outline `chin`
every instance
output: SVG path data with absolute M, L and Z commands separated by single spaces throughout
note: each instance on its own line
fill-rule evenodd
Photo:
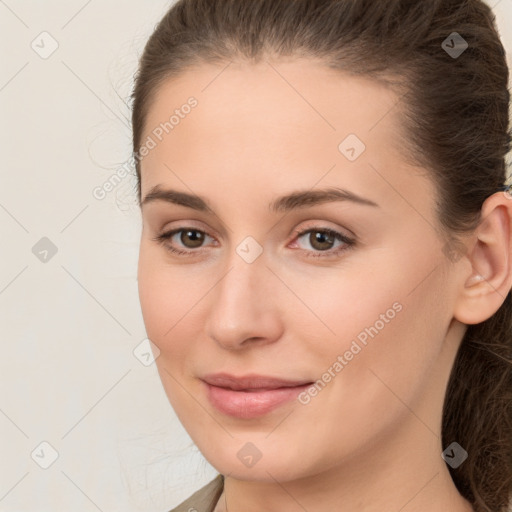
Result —
M 207 461 L 221 474 L 240 480 L 275 483 L 275 481 L 287 481 L 301 478 L 311 473 L 313 464 L 308 465 L 300 451 L 291 449 L 283 440 L 276 437 L 277 446 L 270 446 L 269 442 L 255 440 L 254 443 L 237 438 L 223 439 L 212 443 L 211 438 L 204 440 L 204 447 L 201 442 L 196 444 Z

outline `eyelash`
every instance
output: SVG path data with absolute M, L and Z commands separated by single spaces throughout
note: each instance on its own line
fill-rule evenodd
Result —
M 299 238 L 309 233 L 314 232 L 325 234 L 345 243 L 341 248 L 322 251 L 314 251 L 302 250 L 306 252 L 306 257 L 317 258 L 324 258 L 335 257 L 353 248 L 356 242 L 355 240 L 344 235 L 330 228 L 311 227 L 304 230 L 294 232 L 295 238 Z M 179 256 L 189 256 L 201 251 L 198 250 L 183 250 L 177 249 L 167 244 L 167 241 L 176 234 L 187 231 L 191 231 L 203 234 L 209 236 L 207 232 L 191 227 L 182 227 L 161 234 L 152 239 L 162 245 L 166 250 Z

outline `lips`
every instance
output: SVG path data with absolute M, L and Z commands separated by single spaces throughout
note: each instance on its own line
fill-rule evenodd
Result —
M 239 377 L 226 374 L 215 374 L 203 377 L 207 396 L 211 404 L 220 412 L 226 415 L 242 419 L 252 419 L 267 414 L 286 403 L 294 400 L 303 391 L 311 385 L 312 381 L 300 380 L 288 380 L 274 377 L 254 375 Z
M 301 386 L 307 384 L 313 383 L 307 380 L 288 380 L 268 376 L 252 375 L 237 377 L 223 373 L 218 374 L 212 374 L 205 376 L 202 380 L 213 386 L 239 391 L 260 391 Z

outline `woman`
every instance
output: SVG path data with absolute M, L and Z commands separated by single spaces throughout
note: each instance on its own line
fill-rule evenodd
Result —
M 138 276 L 140 299 L 148 336 L 159 350 L 157 365 L 165 391 L 183 426 L 219 475 L 173 511 L 203 512 L 324 511 L 504 512 L 510 504 L 511 481 L 512 198 L 505 190 L 505 157 L 510 148 L 508 69 L 491 10 L 480 0 L 286 0 L 179 0 L 164 16 L 144 48 L 133 94 L 133 142 L 143 223 Z

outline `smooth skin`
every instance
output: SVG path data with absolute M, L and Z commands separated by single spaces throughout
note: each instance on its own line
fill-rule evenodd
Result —
M 485 321 L 499 309 L 512 285 L 511 256 L 512 199 L 498 192 L 485 201 L 479 228 L 464 239 L 467 255 L 449 259 L 434 210 L 436 192 L 426 170 L 412 165 L 402 154 L 399 96 L 380 83 L 331 70 L 316 61 L 302 59 L 280 60 L 259 63 L 202 64 L 163 84 L 149 110 L 143 140 L 193 95 L 199 103 L 142 161 L 142 200 L 156 186 L 202 197 L 211 208 L 205 212 L 162 200 L 143 202 L 138 284 L 147 335 L 161 352 L 156 362 L 165 391 L 178 417 L 204 456 L 225 478 L 225 488 L 215 512 L 255 512 L 336 511 L 469 512 L 472 508 L 456 489 L 441 454 L 441 413 L 446 387 L 457 350 L 467 326 Z M 396 302 L 403 307 L 306 406 L 294 400 L 257 419 L 240 419 L 220 413 L 208 402 L 201 376 L 223 371 L 237 376 L 252 374 L 316 381 L 346 352 L 357 335 L 374 324 Z M 283 195 L 329 187 L 345 189 L 377 204 L 373 206 L 349 201 L 329 201 L 284 212 L 272 212 L 268 205 Z M 350 134 L 355 134 L 367 148 L 355 161 L 350 161 L 337 147 Z M 236 248 L 251 236 L 264 252 L 251 263 L 242 258 Z M 262 455 L 251 468 L 243 464 L 236 453 L 250 441 Z M 326 228 L 356 240 L 351 247 L 337 237 L 321 237 Z M 154 238 L 175 229 L 184 229 L 161 243 Z M 173 253 L 170 248 L 189 252 L 184 255 Z

